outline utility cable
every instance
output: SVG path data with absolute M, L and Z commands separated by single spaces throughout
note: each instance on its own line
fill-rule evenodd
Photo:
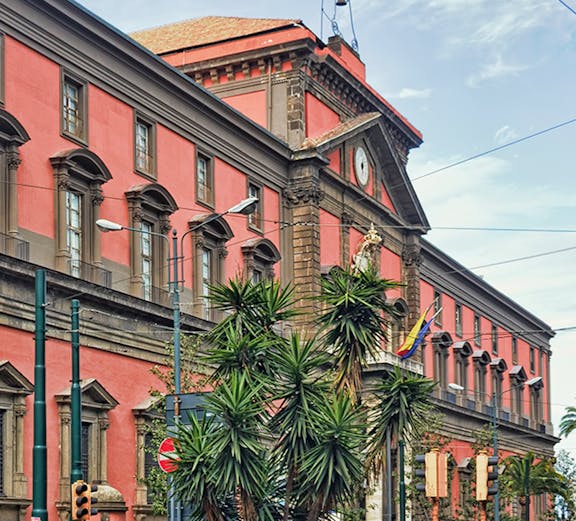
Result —
M 576 15 L 576 10 L 567 4 L 562 0 L 558 0 L 561 4 L 574 14 Z

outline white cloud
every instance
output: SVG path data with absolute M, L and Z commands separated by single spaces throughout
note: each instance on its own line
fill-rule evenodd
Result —
M 504 125 L 496 131 L 494 138 L 496 143 L 499 145 L 505 144 L 518 138 L 518 134 L 510 127 L 508 125 Z
M 400 91 L 394 94 L 390 94 L 386 96 L 389 99 L 423 99 L 430 98 L 432 91 L 430 88 L 424 89 L 402 88 Z
M 486 65 L 478 72 L 469 76 L 466 82 L 469 87 L 477 87 L 482 83 L 486 81 L 512 75 L 516 75 L 520 72 L 529 68 L 528 66 L 507 64 L 504 61 L 501 55 L 498 55 L 493 62 Z

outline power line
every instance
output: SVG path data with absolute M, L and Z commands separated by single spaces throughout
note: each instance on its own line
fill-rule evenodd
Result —
M 564 0 L 558 0 L 561 4 L 574 14 L 576 15 L 576 10 L 574 9 L 563 1 Z
M 528 135 L 504 144 L 455 162 L 422 175 L 410 178 L 410 181 L 416 181 L 436 174 L 476 159 L 525 141 L 576 122 L 576 118 L 571 119 L 537 132 Z

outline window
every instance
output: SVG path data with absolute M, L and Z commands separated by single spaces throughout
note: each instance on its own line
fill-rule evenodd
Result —
M 484 411 L 484 405 L 487 397 L 486 390 L 486 379 L 487 367 L 491 362 L 491 358 L 488 352 L 484 350 L 476 350 L 472 353 L 472 357 L 474 365 L 474 395 L 477 406 L 477 410 Z
M 455 383 L 461 386 L 465 389 L 468 389 L 468 370 L 470 357 L 472 354 L 472 348 L 468 341 L 461 341 L 454 344 L 453 348 L 454 358 L 454 369 Z
M 4 48 L 4 34 L 0 32 L 0 104 L 4 104 L 5 100 L 5 63 L 4 56 L 5 55 Z
M 82 217 L 81 213 L 82 201 L 81 195 L 73 192 L 66 192 L 66 228 L 67 247 L 70 260 L 70 274 L 76 277 L 81 277 L 82 246 Z
M 130 291 L 132 295 L 164 305 L 168 304 L 168 296 L 169 266 L 167 262 L 169 251 L 169 239 L 167 235 L 170 229 L 169 217 L 177 208 L 176 202 L 166 189 L 155 182 L 139 186 L 125 193 L 128 202 L 130 227 L 141 231 L 130 233 L 131 264 L 130 269 Z
M 33 384 L 29 381 L 8 361 L 0 361 L 0 504 L 2 512 L 13 511 L 6 516 L 10 519 L 18 519 L 28 506 L 28 483 L 24 471 L 24 426 L 26 410 L 26 397 L 34 392 Z
M 225 271 L 224 261 L 227 254 L 226 243 L 233 235 L 229 225 L 222 217 L 212 220 L 201 226 L 203 222 L 214 214 L 197 216 L 189 222 L 190 229 L 198 228 L 192 232 L 192 240 L 196 254 L 192 255 L 193 259 L 193 275 L 194 311 L 196 315 L 208 320 L 216 320 L 217 318 L 208 301 L 209 287 L 220 282 L 224 279 Z
M 214 205 L 214 185 L 213 164 L 213 160 L 205 154 L 198 153 L 196 159 L 196 185 L 197 201 L 205 204 L 211 207 Z
M 90 378 L 80 381 L 82 410 L 81 427 L 81 464 L 84 481 L 107 484 L 107 431 L 109 424 L 109 412 L 119 404 L 96 379 Z M 57 508 L 61 517 L 69 512 L 70 500 L 69 488 L 71 461 L 71 386 L 54 395 L 58 406 L 59 424 L 59 443 L 60 449 L 59 484 L 60 496 L 57 501 Z
M 62 72 L 61 81 L 61 131 L 67 137 L 85 144 L 87 140 L 87 84 L 65 72 Z
M 135 118 L 134 132 L 135 136 L 134 146 L 135 160 L 135 170 L 139 173 L 154 177 L 156 172 L 155 157 L 155 125 L 138 114 Z
M 458 302 L 455 306 L 455 332 L 456 336 L 461 337 L 462 337 L 463 333 L 462 316 L 462 307 Z
M 532 346 L 530 346 L 529 353 L 529 369 L 531 373 L 535 373 L 535 348 Z
M 241 248 L 244 259 L 244 274 L 246 278 L 250 278 L 254 283 L 264 279 L 273 279 L 275 275 L 274 270 L 274 265 L 281 259 L 280 252 L 272 242 L 267 239 L 260 238 L 246 241 Z
M 442 325 L 442 296 L 439 291 L 435 290 L 434 293 L 434 297 L 433 308 L 435 316 L 434 323 L 439 326 Z
M 23 260 L 28 260 L 29 246 L 27 242 L 23 241 L 20 237 L 18 222 L 18 206 L 17 179 L 18 169 L 21 162 L 20 158 L 19 147 L 30 139 L 28 134 L 19 122 L 10 114 L 0 108 L 0 127 L 2 131 L 0 135 L 0 148 L 5 151 L 0 156 L 0 201 L 3 201 L 0 205 L 0 253 L 13 256 Z
M 475 315 L 474 318 L 474 341 L 475 345 L 480 346 L 481 346 L 481 320 L 479 315 Z
M 448 381 L 448 375 L 447 360 L 449 353 L 449 349 L 453 342 L 450 334 L 446 331 L 437 331 L 432 335 L 432 339 L 434 367 L 434 379 L 439 382 L 439 387 L 443 389 L 447 387 Z
M 517 343 L 517 339 L 516 337 L 512 337 L 512 362 L 513 364 L 517 364 L 518 358 Z
M 96 221 L 100 216 L 100 206 L 103 201 L 101 186 L 111 179 L 111 174 L 100 158 L 85 148 L 80 148 L 65 151 L 50 158 L 54 174 L 57 193 L 56 211 L 58 216 L 55 220 L 56 224 L 56 257 L 55 262 L 56 268 L 73 276 L 83 278 L 95 283 L 109 287 L 111 283 L 111 273 L 100 267 L 100 234 L 96 226 Z
M 252 183 L 250 183 L 248 187 L 248 197 L 256 197 L 258 201 L 253 212 L 248 215 L 248 222 L 249 226 L 258 230 L 262 230 L 263 226 L 262 203 L 261 187 L 258 186 Z
M 491 330 L 491 338 L 492 354 L 497 355 L 498 353 L 498 329 L 496 325 L 492 323 Z

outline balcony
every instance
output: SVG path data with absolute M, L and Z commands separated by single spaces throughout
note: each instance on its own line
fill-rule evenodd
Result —
M 29 259 L 29 243 L 21 239 L 8 235 L 4 234 L 0 234 L 0 253 L 11 256 L 15 257 L 21 260 L 28 261 Z
M 112 273 L 105 269 L 85 262 L 74 260 L 68 260 L 68 269 L 70 274 L 76 277 L 105 287 L 110 288 L 112 284 Z
M 377 358 L 369 360 L 369 364 L 382 364 L 394 366 L 398 366 L 412 373 L 420 375 L 424 375 L 424 367 L 422 363 L 409 359 L 402 360 L 398 355 L 389 351 L 381 350 Z

